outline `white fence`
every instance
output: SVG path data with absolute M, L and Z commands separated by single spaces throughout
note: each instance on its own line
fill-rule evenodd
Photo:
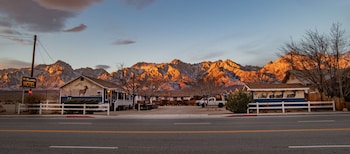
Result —
M 17 113 L 20 114 L 22 110 L 23 111 L 39 111 L 37 112 L 41 115 L 43 112 L 44 111 L 57 111 L 61 113 L 62 115 L 66 112 L 65 111 L 71 112 L 69 111 L 82 111 L 83 115 L 84 115 L 88 112 L 94 112 L 107 111 L 107 116 L 109 116 L 109 105 L 108 103 L 104 104 L 63 104 L 65 103 L 59 104 L 49 104 L 45 103 L 35 104 L 23 104 L 19 103 L 17 106 Z
M 127 109 L 132 108 L 133 102 L 132 100 L 118 100 L 114 102 L 114 110 L 115 112 L 117 108 L 119 110 L 123 110 Z
M 286 112 L 286 109 L 308 109 L 308 112 L 311 112 L 312 110 L 313 109 L 326 108 L 333 109 L 331 110 L 335 111 L 335 102 L 333 101 L 327 101 L 313 102 L 307 101 L 309 102 L 276 102 L 258 103 L 260 102 L 254 103 L 249 103 L 248 106 L 247 113 L 249 113 L 251 109 L 252 110 L 256 110 L 256 113 L 259 114 L 259 110 L 265 110 L 278 109 L 282 110 L 282 114 Z

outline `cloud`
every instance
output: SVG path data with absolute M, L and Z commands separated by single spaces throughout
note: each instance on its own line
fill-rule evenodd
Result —
M 98 2 L 100 2 L 103 0 L 63 0 L 65 1 L 59 0 L 15 0 L 0 0 L 0 26 L 1 26 L 13 29 L 23 30 L 35 32 L 60 32 L 64 27 L 67 19 L 75 17 L 81 10 L 86 8 Z
M 135 7 L 137 9 L 142 9 L 149 5 L 150 5 L 156 1 L 154 0 L 122 0 L 122 2 L 123 2 L 127 5 L 133 7 Z
M 0 58 L 1 63 L 0 64 L 0 69 L 15 68 L 29 68 L 31 65 L 31 63 L 23 61 L 15 60 L 14 59 Z
M 17 1 L 9 0 L 0 0 L 0 13 L 2 13 L 2 16 L 0 16 L 0 21 L 4 23 L 8 22 L 8 28 L 14 28 L 37 32 L 56 32 L 61 30 L 64 26 L 64 24 L 67 18 L 75 17 L 75 13 L 55 10 L 49 10 L 43 7 L 39 6 L 36 2 L 29 0 L 15 0 Z
M 64 32 L 79 32 L 84 30 L 88 27 L 87 26 L 83 24 L 79 24 L 81 25 L 74 27 L 70 29 L 64 30 Z
M 106 70 L 110 68 L 110 66 L 106 65 L 96 65 L 95 68 L 98 69 L 105 69 Z
M 118 40 L 112 43 L 115 45 L 125 45 L 132 44 L 136 43 L 136 41 L 130 40 Z
M 0 32 L 3 34 L 17 35 L 21 35 L 21 33 L 15 30 L 10 29 L 6 28 L 7 29 L 2 29 Z
M 0 20 L 0 26 L 9 27 L 11 26 L 10 22 L 6 21 Z
M 18 31 L 7 28 L 0 30 L 0 34 L 5 34 L 7 34 L 3 36 L 1 35 L 1 37 L 6 39 L 21 43 L 22 44 L 29 45 L 27 44 L 32 44 L 33 42 L 32 37 L 29 38 L 27 34 L 24 34 Z
M 79 11 L 89 7 L 95 3 L 99 3 L 103 1 L 104 0 L 33 0 L 35 1 L 41 6 L 47 8 L 47 9 L 51 9 L 65 11 Z

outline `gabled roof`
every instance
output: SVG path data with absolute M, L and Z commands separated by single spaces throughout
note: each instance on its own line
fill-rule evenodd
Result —
M 296 78 L 302 83 L 300 84 L 307 85 L 311 84 L 311 83 L 307 77 L 305 77 L 305 73 L 301 72 L 303 71 L 297 70 L 290 70 L 288 71 L 287 71 L 285 76 L 281 82 L 284 83 L 286 83 L 290 78 L 292 75 Z
M 301 84 L 247 84 L 246 86 L 248 91 L 278 91 L 295 90 L 309 90 L 309 87 L 305 86 Z
M 108 89 L 112 90 L 123 91 L 121 86 L 118 85 L 114 83 L 100 79 L 95 78 L 87 76 L 81 75 L 76 78 L 66 83 L 59 88 L 62 88 L 67 85 L 73 82 L 74 81 L 79 79 L 82 78 L 86 79 L 102 88 Z

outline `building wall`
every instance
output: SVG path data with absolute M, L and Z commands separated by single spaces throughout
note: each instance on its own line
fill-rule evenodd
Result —
M 80 80 L 82 79 L 80 78 L 74 81 L 69 84 L 65 85 L 64 87 L 60 89 L 60 93 L 61 97 L 70 96 L 76 97 L 77 96 L 98 96 L 102 96 L 103 94 L 103 89 L 97 85 L 84 78 L 81 78 L 84 80 Z
M 284 91 L 282 94 L 282 91 L 254 91 L 253 94 L 253 101 L 256 102 L 275 102 L 288 101 L 295 102 L 306 101 L 305 95 L 305 91 L 303 90 L 296 91 L 296 90 L 294 91 Z

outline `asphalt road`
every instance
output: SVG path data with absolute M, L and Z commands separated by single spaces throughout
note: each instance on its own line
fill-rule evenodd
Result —
M 331 115 L 304 115 L 282 116 L 234 117 L 218 117 L 212 118 L 208 117 L 196 118 L 170 118 L 144 119 L 132 118 L 128 119 L 108 117 L 106 118 L 77 118 L 55 117 L 26 117 L 20 116 L 4 117 L 0 117 L 0 153 L 26 153 L 30 154 L 47 153 L 72 153 L 76 154 L 83 153 L 128 153 L 132 154 L 141 153 L 165 153 L 169 154 L 174 153 L 199 153 L 203 154 L 218 153 L 281 153 L 286 154 L 305 153 L 330 154 L 328 153 L 346 154 L 350 153 L 350 119 L 349 114 L 333 114 Z

